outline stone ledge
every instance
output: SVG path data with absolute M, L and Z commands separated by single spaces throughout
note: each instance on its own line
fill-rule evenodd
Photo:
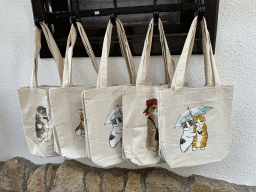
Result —
M 22 191 L 43 192 L 47 191 L 52 192 L 78 192 L 82 191 L 87 192 L 142 192 L 146 191 L 149 192 L 230 192 L 256 192 L 256 187 L 238 185 L 222 181 L 194 175 L 189 177 L 182 177 L 162 168 L 148 168 L 136 170 L 132 170 L 116 168 L 106 169 L 97 168 L 88 166 L 73 160 L 68 160 L 60 164 L 47 164 L 38 166 L 23 158 L 16 157 L 5 162 L 0 162 L 0 191 L 5 192 Z

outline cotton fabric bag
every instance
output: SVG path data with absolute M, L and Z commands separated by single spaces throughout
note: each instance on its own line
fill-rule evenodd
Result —
M 171 168 L 194 166 L 221 160 L 230 152 L 231 120 L 233 96 L 233 85 L 221 85 L 215 63 L 211 45 L 209 32 L 208 32 L 205 18 L 201 20 L 203 50 L 204 56 L 206 84 L 201 88 L 184 88 L 184 81 L 194 43 L 197 23 L 197 16 L 193 21 L 186 40 L 184 47 L 173 78 L 171 89 L 167 89 L 159 91 L 159 109 L 158 113 L 159 119 L 160 153 Z
M 64 66 L 63 79 L 63 83 L 61 88 L 51 88 L 49 92 L 50 97 L 50 101 L 52 109 L 52 113 L 55 120 L 55 125 L 59 142 L 60 147 L 61 155 L 67 158 L 73 158 L 71 159 L 87 157 L 87 153 L 85 142 L 85 136 L 84 119 L 82 102 L 81 95 L 82 91 L 94 87 L 74 86 L 72 82 L 72 59 L 73 49 L 76 41 L 77 35 L 77 31 L 76 26 L 72 25 L 68 38 L 65 59 Z M 98 72 L 98 67 L 96 59 L 86 34 L 81 23 L 77 22 L 77 27 L 80 33 L 80 35 L 86 49 L 87 53 L 90 57 L 96 72 L 96 76 Z
M 94 163 L 103 167 L 110 166 L 124 161 L 122 158 L 122 125 L 122 94 L 124 88 L 132 85 L 124 85 L 107 87 L 107 75 L 108 57 L 110 46 L 112 30 L 113 26 L 110 20 L 105 34 L 101 59 L 97 84 L 97 88 L 83 91 L 83 98 L 85 114 L 85 119 L 88 135 L 87 146 L 89 146 L 89 156 Z M 116 24 L 120 46 L 121 48 L 122 54 L 125 59 L 130 79 L 130 84 L 135 85 L 136 79 L 136 73 L 134 64 L 124 29 L 120 20 L 116 18 Z
M 54 86 L 42 85 L 38 86 L 37 76 L 38 70 L 38 57 L 41 47 L 41 29 L 35 27 L 35 46 L 34 61 L 31 80 L 30 86 L 26 87 L 19 88 L 18 91 L 22 116 L 24 131 L 29 148 L 30 153 L 37 156 L 43 157 L 47 157 L 59 155 L 55 151 L 59 152 L 59 148 L 54 124 L 54 120 L 51 116 L 51 108 L 49 100 L 49 89 Z M 59 50 L 46 24 L 40 23 L 42 30 L 47 42 L 49 48 L 52 54 L 57 65 L 59 76 L 62 84 L 63 68 L 63 59 Z
M 158 153 L 159 138 L 158 138 L 157 95 L 157 91 L 169 87 L 175 70 L 175 65 L 172 59 L 165 36 L 161 20 L 159 18 L 158 25 L 162 50 L 162 54 L 164 59 L 165 71 L 165 85 L 148 86 L 144 84 L 149 63 L 153 32 L 154 20 L 152 19 L 149 26 L 142 54 L 137 77 L 136 87 L 128 87 L 124 89 L 123 98 L 123 116 L 124 120 L 123 135 L 123 157 L 136 164 L 142 166 L 149 165 L 154 165 L 162 162 L 162 160 Z

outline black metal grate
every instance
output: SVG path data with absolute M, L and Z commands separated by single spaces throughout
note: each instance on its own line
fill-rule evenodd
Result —
M 182 50 L 190 25 L 194 17 L 197 13 L 199 6 L 203 0 L 175 0 L 168 4 L 168 0 L 159 0 L 156 7 L 156 0 L 149 1 L 149 0 L 121 0 L 117 2 L 117 7 L 115 8 L 112 0 L 99 1 L 85 0 L 31 0 L 32 2 L 35 19 L 40 21 L 45 20 L 52 32 L 58 46 L 64 57 L 67 37 L 72 23 L 71 18 L 81 21 L 87 34 L 93 49 L 96 56 L 101 57 L 103 39 L 105 34 L 106 27 L 111 14 L 116 14 L 119 19 L 123 22 L 131 50 L 134 56 L 140 56 L 143 48 L 145 38 L 150 20 L 153 16 L 153 11 L 158 11 L 163 22 L 164 29 L 171 53 L 172 54 L 180 54 Z M 204 0 L 206 10 L 204 14 L 206 18 L 214 51 L 215 49 L 216 36 L 217 28 L 217 23 L 219 0 Z M 110 56 L 121 56 L 121 52 L 119 46 L 116 30 L 114 27 L 112 37 Z M 158 31 L 154 30 L 151 55 L 161 55 L 161 48 Z M 73 53 L 73 57 L 82 57 L 87 56 L 85 49 L 79 35 Z M 42 37 L 42 48 L 40 54 L 40 58 L 47 58 L 52 57 L 45 40 Z M 198 32 L 196 37 L 193 54 L 201 54 L 202 50 L 200 33 Z M 100 6 L 100 2 L 106 4 Z M 137 3 L 135 5 L 132 1 Z M 128 7 L 123 7 L 128 5 Z

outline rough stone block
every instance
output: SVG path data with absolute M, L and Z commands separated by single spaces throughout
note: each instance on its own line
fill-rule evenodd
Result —
M 0 162 L 0 192 L 15 192 L 24 191 L 43 192 L 47 191 L 56 192 L 78 192 L 82 191 L 91 192 L 140 192 L 144 191 L 151 192 L 204 192 L 256 192 L 256 187 L 252 186 L 238 185 L 219 180 L 212 179 L 201 176 L 182 177 L 162 168 L 149 168 L 137 170 L 131 170 L 115 168 L 113 169 L 103 169 L 87 166 L 73 160 L 66 161 L 59 165 L 48 164 L 40 166 L 38 166 L 23 158 L 17 157 L 4 162 Z
M 46 174 L 46 187 L 48 188 L 50 186 L 52 178 L 52 174 L 54 171 L 54 166 L 51 164 L 48 168 Z
M 110 171 L 106 172 L 103 179 L 102 190 L 104 192 L 117 192 L 122 190 L 125 184 L 124 177 L 122 175 L 118 174 L 117 168 L 115 173 L 115 171 Z
M 169 191 L 176 192 L 180 192 L 181 190 L 181 182 L 178 180 L 176 175 L 174 174 L 170 174 L 172 173 L 162 169 L 155 169 L 149 173 L 146 179 L 146 191 L 149 192 L 171 192 Z
M 0 171 L 1 171 L 5 163 L 6 162 L 0 161 Z
M 125 188 L 125 192 L 142 192 L 141 179 L 141 175 L 137 173 L 133 172 L 130 172 L 128 176 L 128 180 Z
M 83 179 L 85 173 L 82 164 L 75 161 L 65 161 L 65 162 L 61 164 L 61 165 L 57 170 L 54 181 L 53 182 L 53 186 L 51 190 L 49 191 L 54 192 L 79 192 L 84 190 L 84 186 Z
M 100 188 L 101 180 L 100 176 L 96 173 L 92 172 L 88 172 L 90 173 L 86 174 L 86 187 L 88 192 L 100 192 Z
M 12 158 L 14 159 L 7 160 L 5 163 L 3 168 L 1 172 L 0 179 L 0 188 L 1 188 L 8 191 L 23 191 L 23 183 L 25 180 L 24 170 L 25 168 L 23 164 L 19 160 L 19 158 Z
M 43 165 L 41 166 L 34 171 L 34 172 L 30 177 L 27 184 L 27 190 L 25 191 L 29 192 L 31 191 L 32 192 L 45 192 L 45 182 L 46 166 L 48 165 Z
M 208 178 L 201 176 L 192 176 L 190 179 L 187 189 L 188 192 L 203 192 L 207 191 L 212 192 L 237 192 L 237 190 L 230 184 L 224 181 L 220 181 Z
M 212 192 L 212 186 L 209 185 L 204 183 L 195 183 L 193 184 L 188 188 L 187 189 L 188 192 L 207 192 L 205 191 L 209 192 Z
M 33 170 L 31 167 L 29 167 L 25 169 L 25 174 L 26 180 L 27 182 L 29 178 L 31 173 Z

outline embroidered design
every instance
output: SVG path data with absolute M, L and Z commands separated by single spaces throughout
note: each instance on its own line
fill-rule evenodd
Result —
M 151 100 L 147 100 L 146 103 L 147 108 L 145 109 L 143 113 L 145 113 L 146 117 L 148 114 L 147 125 L 147 138 L 146 145 L 147 149 L 155 152 L 158 150 L 159 146 L 159 142 L 158 123 L 158 112 L 157 103 L 157 99 L 149 99 Z
M 180 147 L 181 151 L 185 153 L 189 148 L 192 144 L 192 151 L 196 151 L 198 147 L 202 150 L 204 150 L 205 149 L 208 137 L 207 127 L 205 121 L 205 116 L 204 116 L 210 109 L 214 109 L 212 107 L 204 106 L 195 106 L 197 107 L 190 108 L 178 118 L 175 127 L 182 127 L 183 129 L 183 133 L 180 140 Z
M 122 144 L 122 139 L 123 123 L 122 106 L 118 106 L 117 104 L 117 108 L 111 112 L 109 114 L 104 125 L 108 124 L 112 124 L 113 128 L 112 132 L 110 134 L 109 139 L 109 143 L 111 148 L 115 148 L 120 141 L 121 146 Z
M 76 128 L 75 132 L 77 136 L 80 136 L 85 137 L 85 132 L 84 121 L 83 110 L 81 109 L 79 109 L 78 112 L 80 115 L 80 123 L 78 127 Z

